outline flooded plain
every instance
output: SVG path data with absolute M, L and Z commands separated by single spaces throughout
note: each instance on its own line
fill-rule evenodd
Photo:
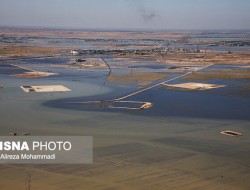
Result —
M 23 133 L 28 132 L 35 136 L 45 135 L 52 136 L 68 135 L 77 136 L 94 136 L 94 163 L 90 165 L 0 165 L 0 189 L 15 189 L 25 186 L 26 170 L 32 174 L 32 189 L 39 189 L 203 189 L 250 189 L 250 184 L 250 153 L 249 149 L 250 141 L 250 78 L 249 57 L 244 58 L 246 63 L 249 59 L 248 64 L 235 59 L 235 64 L 226 64 L 216 60 L 209 64 L 199 53 L 191 55 L 206 61 L 196 61 L 188 63 L 180 60 L 180 56 L 191 56 L 182 52 L 174 61 L 179 61 L 179 65 L 168 61 L 168 55 L 156 54 L 152 56 L 136 55 L 71 55 L 69 50 L 56 55 L 33 57 L 35 56 L 9 57 L 0 58 L 0 113 L 1 117 L 0 130 L 0 135 L 7 135 L 11 132 Z M 24 92 L 19 86 L 48 86 L 51 85 L 62 85 L 71 90 L 66 92 Z M 218 39 L 221 34 L 200 35 L 194 34 L 190 41 L 200 38 L 208 39 L 206 43 L 226 40 Z M 22 74 L 29 71 L 55 73 L 51 76 L 27 78 L 14 74 Z M 145 44 L 145 38 L 152 43 L 156 42 L 152 34 L 147 34 L 144 39 L 134 41 L 125 39 L 124 47 L 133 43 L 135 47 L 140 43 Z M 97 43 L 99 48 L 116 44 L 108 37 L 102 44 L 97 40 L 88 42 L 86 47 L 95 48 Z M 204 85 L 195 89 L 185 88 L 186 83 L 217 85 L 221 88 L 204 89 Z M 104 59 L 103 63 L 87 66 L 83 63 L 73 62 L 77 59 L 88 60 Z M 223 135 L 219 132 L 227 130 L 240 132 L 243 136 L 237 137 L 231 137 Z M 127 109 L 140 107 L 142 102 L 150 102 L 152 107 L 145 109 Z M 56 42 L 68 47 L 73 46 L 63 37 Z M 170 40 L 177 47 L 177 39 L 171 38 L 164 41 L 163 45 Z M 83 40 L 80 45 L 73 44 L 74 48 L 78 48 L 85 44 Z M 227 41 L 231 41 L 234 36 L 230 34 Z M 219 53 L 228 56 L 228 50 Z M 31 38 L 32 43 L 24 42 L 32 46 L 35 39 Z M 241 39 L 250 34 L 240 35 Z M 119 44 L 123 40 L 118 38 Z M 157 43 L 163 43 L 158 39 Z M 184 45 L 187 49 L 189 44 Z M 104 64 L 106 61 L 109 67 Z

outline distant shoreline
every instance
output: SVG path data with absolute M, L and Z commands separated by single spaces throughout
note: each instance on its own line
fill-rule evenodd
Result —
M 33 30 L 37 31 L 41 30 L 54 31 L 69 31 L 92 32 L 144 32 L 146 33 L 159 32 L 179 33 L 179 32 L 183 33 L 196 32 L 207 32 L 211 33 L 216 32 L 250 32 L 250 29 L 138 29 L 116 29 L 118 28 L 111 29 L 91 28 L 81 28 L 53 27 L 33 26 L 8 26 L 0 25 L 0 29 L 17 30 L 15 29 L 22 30 Z

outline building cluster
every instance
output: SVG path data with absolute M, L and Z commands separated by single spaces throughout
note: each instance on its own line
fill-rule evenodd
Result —
M 206 51 L 200 50 L 199 51 L 196 49 L 191 49 L 173 48 L 155 48 L 153 49 L 108 49 L 90 50 L 84 50 L 80 49 L 72 50 L 71 53 L 73 55 L 80 55 L 87 54 L 85 55 L 102 54 L 118 54 L 125 55 L 129 54 L 144 55 L 158 54 L 177 53 L 199 53 Z

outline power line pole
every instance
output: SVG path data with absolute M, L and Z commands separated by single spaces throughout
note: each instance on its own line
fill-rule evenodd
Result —
M 26 186 L 26 190 L 31 190 L 31 175 L 27 170 L 26 175 L 26 183 L 25 181 Z

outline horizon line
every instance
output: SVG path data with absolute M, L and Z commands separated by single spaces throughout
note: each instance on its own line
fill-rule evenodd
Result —
M 74 27 L 60 27 L 42 26 L 18 26 L 4 25 L 0 25 L 0 28 L 4 28 L 15 29 L 15 28 L 22 29 L 35 29 L 39 30 L 43 29 L 52 30 L 60 30 L 79 31 L 84 31 L 103 32 L 155 32 L 174 31 L 250 31 L 250 29 L 231 29 L 227 28 L 223 29 L 194 29 L 173 29 L 175 28 L 169 29 L 158 29 L 140 28 L 98 28 L 84 28 L 78 27 L 80 28 Z

